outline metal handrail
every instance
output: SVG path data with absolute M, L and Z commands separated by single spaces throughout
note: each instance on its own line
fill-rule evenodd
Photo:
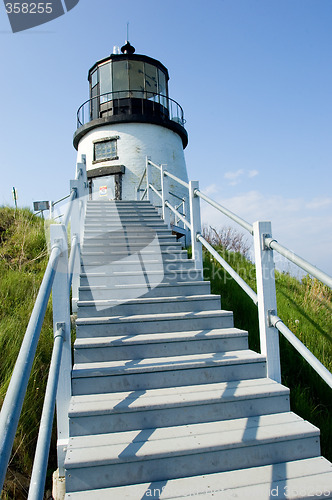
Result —
M 54 202 L 52 202 L 52 206 L 54 206 L 59 203 L 69 198 L 70 196 L 70 194 Z
M 158 165 L 154 163 L 150 160 L 148 158 L 148 164 L 155 167 L 156 168 L 160 171 L 161 171 L 161 167 Z
M 190 229 L 191 229 L 191 225 L 185 217 L 175 208 L 167 201 L 166 200 L 165 205 L 184 223 L 184 225 Z
M 282 321 L 278 316 L 274 314 L 270 314 L 269 318 L 272 325 L 277 328 L 279 332 L 283 334 L 284 336 L 302 356 L 330 387 L 332 388 L 332 374 L 326 368 L 311 352 L 294 334 Z
M 324 272 L 319 269 L 308 262 L 304 259 L 277 242 L 276 240 L 270 237 L 265 237 L 265 245 L 269 248 L 273 249 L 304 270 L 322 282 L 329 287 L 332 288 L 332 278 Z
M 260 277 L 258 295 L 249 286 L 206 240 L 200 233 L 200 212 L 199 205 L 195 202 L 195 198 L 202 199 L 245 229 L 254 237 L 257 256 L 261 263 L 261 273 L 263 277 L 263 270 L 274 275 L 274 266 L 273 261 L 261 257 L 261 251 L 265 249 L 273 249 L 291 261 L 328 286 L 332 288 L 332 278 L 328 275 L 281 245 L 268 234 L 271 230 L 271 223 L 265 223 L 265 227 L 270 229 L 264 232 L 262 223 L 251 224 L 210 198 L 199 190 L 197 182 L 192 181 L 188 184 L 169 172 L 164 167 L 154 164 L 149 158 L 147 162 L 161 171 L 161 182 L 164 195 L 159 194 L 152 184 L 148 185 L 163 201 L 163 205 L 175 214 L 192 233 L 193 254 L 196 268 L 200 269 L 202 265 L 201 248 L 193 248 L 198 242 L 205 247 L 241 287 L 258 307 L 260 312 L 260 329 L 262 320 L 263 335 L 264 339 L 267 334 L 266 328 L 273 326 L 283 334 L 330 386 L 332 375 L 280 320 L 277 316 L 273 316 L 273 310 L 265 311 L 267 303 L 272 304 L 275 296 L 275 283 L 266 285 Z M 191 218 L 190 222 L 180 214 L 177 209 L 171 205 L 167 199 L 167 195 L 172 195 L 164 181 L 165 176 L 172 178 L 189 189 Z M 280 376 L 280 368 L 273 362 L 271 366 L 271 376 L 277 380 Z M 269 345 L 269 352 L 278 352 L 279 348 L 274 345 L 275 339 L 266 337 L 266 341 Z M 170 223 L 169 215 L 164 211 L 165 222 Z M 264 295 L 269 296 L 269 300 L 265 303 Z M 262 306 L 265 312 L 262 314 Z M 269 331 L 268 335 L 273 334 Z
M 264 239 L 266 247 L 267 247 L 276 251 L 301 268 L 331 288 L 332 288 L 332 278 L 324 272 L 311 264 L 304 259 L 282 245 L 272 238 L 268 236 Z M 195 189 L 195 194 L 227 216 L 236 222 L 253 235 L 253 226 L 226 208 L 216 202 L 200 191 Z
M 49 452 L 52 432 L 52 428 L 54 417 L 55 405 L 59 376 L 62 353 L 62 349 L 65 338 L 65 328 L 63 324 L 58 324 L 54 337 L 54 342 L 49 372 L 42 413 L 40 421 L 40 425 L 33 466 L 28 496 L 28 500 L 43 500 L 47 469 Z
M 142 175 L 137 187 L 137 190 L 138 192 L 143 181 L 147 171 L 147 168 L 145 168 Z
M 146 102 L 153 102 L 160 105 L 170 113 L 170 120 L 176 119 L 184 127 L 185 122 L 183 109 L 179 103 L 167 95 L 143 90 L 126 89 L 124 90 L 104 93 L 91 97 L 87 100 L 78 108 L 77 115 L 77 128 L 78 128 L 93 120 L 91 117 L 92 102 L 96 102 L 99 109 L 101 105 L 102 105 L 112 101 L 117 101 L 119 102 L 124 99 L 136 99 L 141 100 L 143 107 Z M 89 105 L 87 113 L 90 119 L 85 120 L 85 108 Z M 173 105 L 175 107 L 175 111 L 173 114 Z M 103 102 L 101 98 L 104 98 Z
M 197 238 L 212 255 L 223 267 L 248 295 L 257 306 L 258 302 L 258 298 L 256 293 L 249 286 L 234 270 L 220 255 L 205 239 L 202 235 L 198 234 Z
M 161 199 L 162 199 L 162 196 L 158 191 L 153 185 L 149 184 L 149 188 Z
M 68 266 L 68 286 L 69 290 L 68 293 L 70 293 L 72 283 L 74 267 L 77 249 L 79 251 L 80 243 L 79 237 L 76 233 L 72 239 L 71 244 L 71 245 L 69 261 Z
M 189 189 L 189 184 L 184 181 L 176 176 L 167 171 L 164 171 L 164 175 L 165 175 L 171 178 L 188 189 Z
M 141 200 L 142 201 L 146 195 L 148 190 L 148 188 L 144 188 L 146 189 L 144 190 L 142 195 Z
M 253 235 L 253 226 L 249 223 L 232 212 L 218 203 L 213 200 L 199 190 L 195 190 L 195 195 L 200 197 L 200 198 L 204 200 L 212 206 L 236 222 Z
M 183 202 L 185 202 L 185 198 L 181 197 L 176 194 L 172 192 L 169 193 L 169 194 L 174 197 L 180 200 L 181 200 L 182 203 L 180 203 L 179 207 Z
M 42 326 L 58 263 L 62 250 L 60 246 L 54 245 L 52 249 L 45 273 L 42 282 L 19 353 L 10 382 L 3 404 L 0 415 L 0 454 L 1 458 L 0 479 L 0 492 L 2 489 L 8 464 L 25 395 Z
M 70 199 L 64 216 L 63 223 L 67 229 L 69 221 L 70 220 L 70 216 L 72 208 L 72 204 L 73 200 L 77 197 L 77 192 L 76 188 L 72 188 L 70 195 Z
M 57 401 L 57 418 L 58 440 L 66 440 L 69 435 L 68 409 L 70 393 L 71 346 L 70 341 L 70 290 L 73 285 L 74 306 L 78 296 L 78 285 L 77 278 L 79 271 L 76 258 L 80 247 L 80 239 L 87 189 L 85 170 L 85 158 L 82 154 L 82 161 L 75 180 L 71 181 L 71 193 L 54 204 L 70 198 L 62 225 L 56 224 L 51 225 L 51 249 L 50 256 L 18 356 L 1 410 L 0 417 L 0 493 L 2 489 L 28 384 L 45 315 L 51 292 L 53 297 L 53 324 L 55 325 L 54 342 L 38 437 L 28 500 L 42 500 L 43 497 L 54 414 L 55 400 Z M 67 228 L 70 219 L 72 236 L 70 256 L 68 260 Z M 58 461 L 59 471 L 64 475 L 64 455 L 58 448 Z M 73 203 L 79 197 L 82 203 Z M 59 385 L 61 395 L 56 391 Z M 67 289 L 68 293 L 62 293 Z
M 184 205 L 184 201 L 182 201 L 179 205 L 175 206 L 176 211 L 177 210 L 182 206 Z M 185 214 L 180 214 L 183 215 Z
M 266 236 L 264 240 L 267 247 L 276 251 L 288 259 L 331 288 L 332 288 L 332 278 L 326 273 L 311 264 L 301 257 L 277 242 L 276 240 L 268 236 Z M 254 234 L 253 225 L 249 223 L 229 210 L 213 200 L 196 188 L 194 194 L 202 199 L 247 230 L 250 234 Z M 164 175 L 168 176 L 189 189 L 189 184 L 168 171 L 164 171 Z M 148 159 L 149 164 L 161 170 L 161 167 L 157 165 Z M 152 185 L 149 186 L 153 189 Z M 169 193 L 175 196 L 173 193 Z

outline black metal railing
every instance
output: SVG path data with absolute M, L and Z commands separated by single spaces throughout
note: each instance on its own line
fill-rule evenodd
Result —
M 100 118 L 106 118 L 118 115 L 137 115 L 156 116 L 160 118 L 173 121 L 183 126 L 185 122 L 183 109 L 177 102 L 165 95 L 141 90 L 125 90 L 102 94 L 91 98 L 81 105 L 77 113 L 77 129 L 93 120 Z

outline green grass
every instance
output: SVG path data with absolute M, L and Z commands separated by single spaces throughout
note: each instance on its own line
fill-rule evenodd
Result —
M 330 289 L 319 282 L 307 276 L 301 282 L 288 274 L 276 272 L 276 284 L 278 315 L 316 357 L 331 371 L 332 367 L 332 319 L 331 310 L 332 293 Z M 332 461 L 332 391 L 288 342 L 281 334 L 280 337 L 281 365 L 282 373 L 282 383 L 291 389 L 291 409 L 302 417 L 320 428 L 322 454 Z M 249 344 L 251 349 L 259 352 L 259 334 L 257 308 L 246 294 L 239 286 L 221 267 L 210 255 L 204 252 L 204 278 L 210 280 L 212 293 L 217 293 L 221 295 L 222 308 L 232 310 L 236 327 L 246 329 L 249 333 Z M 216 249 L 223 257 L 249 285 L 256 292 L 255 266 L 241 254 L 234 252 L 227 252 L 220 247 Z
M 34 304 L 46 267 L 48 259 L 44 230 L 43 220 L 35 216 L 27 209 L 16 210 L 6 207 L 0 207 L 0 405 L 2 405 L 16 360 Z M 32 370 L 15 440 L 2 498 L 14 499 L 25 498 L 25 493 L 28 483 L 27 479 L 31 471 L 43 400 L 53 344 L 52 310 L 49 303 L 46 314 Z

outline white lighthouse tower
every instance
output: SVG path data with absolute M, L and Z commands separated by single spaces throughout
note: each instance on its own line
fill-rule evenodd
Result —
M 168 84 L 169 77 L 167 68 L 156 59 L 135 53 L 135 49 L 128 41 L 121 49 L 121 53 L 114 53 L 94 64 L 89 71 L 90 97 L 78 110 L 78 127 L 74 135 L 74 145 L 78 152 L 79 161 L 85 154 L 87 172 L 89 183 L 89 195 L 91 200 L 136 200 L 136 189 L 145 168 L 147 156 L 156 164 L 167 166 L 167 170 L 186 182 L 188 178 L 184 156 L 184 150 L 189 140 L 184 126 L 185 122 L 182 107 L 169 97 Z M 176 199 L 189 196 L 181 185 L 175 182 L 170 182 L 170 201 L 176 203 Z M 160 173 L 156 170 L 152 172 L 154 186 L 160 184 Z

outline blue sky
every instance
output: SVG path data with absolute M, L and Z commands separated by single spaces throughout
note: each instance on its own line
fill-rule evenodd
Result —
M 130 40 L 138 52 L 158 59 L 168 67 L 170 74 L 170 96 L 181 104 L 185 113 L 189 142 L 185 152 L 189 177 L 200 181 L 200 188 L 250 222 L 260 219 L 272 221 L 273 234 L 276 239 L 332 275 L 332 143 L 331 139 L 332 125 L 332 0 L 193 0 L 145 1 L 81 0 L 68 14 L 38 28 L 15 34 L 11 33 L 4 6 L 0 4 L 1 118 L 1 134 L 0 163 L 1 167 L 0 204 L 12 204 L 11 188 L 17 187 L 19 206 L 31 206 L 34 200 L 59 199 L 69 191 L 69 180 L 74 174 L 76 155 L 72 144 L 77 109 L 88 97 L 87 72 L 94 62 L 110 54 L 114 45 L 123 45 L 129 20 Z M 229 222 L 203 204 L 202 208 L 204 219 L 216 228 Z

